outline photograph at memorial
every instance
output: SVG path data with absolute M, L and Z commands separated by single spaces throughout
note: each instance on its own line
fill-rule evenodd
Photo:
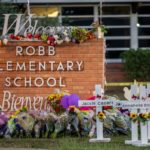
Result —
M 0 150 L 33 150 L 37 149 L 46 150 L 113 150 L 127 149 L 130 150 L 136 150 L 140 147 L 144 150 L 148 150 L 150 145 L 150 0 L 40 0 L 0 0 Z

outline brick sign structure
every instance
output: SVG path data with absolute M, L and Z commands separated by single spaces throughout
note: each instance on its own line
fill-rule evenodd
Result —
M 47 96 L 54 91 L 55 88 L 59 88 L 62 90 L 69 90 L 70 93 L 75 93 L 79 95 L 82 100 L 92 95 L 94 85 L 98 83 L 104 85 L 104 43 L 102 39 L 96 40 L 90 40 L 84 43 L 78 44 L 74 44 L 72 43 L 59 45 L 54 48 L 48 45 L 43 42 L 35 41 L 9 41 L 7 46 L 0 46 L 0 105 L 4 111 L 18 109 L 19 106 L 28 103 L 31 109 L 35 109 L 41 105 L 40 107 L 44 107 L 44 102 L 40 103 L 40 101 L 44 101 Z

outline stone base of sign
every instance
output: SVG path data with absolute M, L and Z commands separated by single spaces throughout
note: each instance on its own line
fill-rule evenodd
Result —
M 135 141 L 129 140 L 125 140 L 125 144 L 130 145 L 136 143 L 140 143 L 140 141 Z
M 150 143 L 145 144 L 141 143 L 141 141 L 137 142 L 136 142 L 132 144 L 133 146 L 140 147 L 145 147 L 150 146 Z
M 109 138 L 98 139 L 94 138 L 96 139 L 90 139 L 89 141 L 90 143 L 99 142 L 110 142 L 112 140 Z

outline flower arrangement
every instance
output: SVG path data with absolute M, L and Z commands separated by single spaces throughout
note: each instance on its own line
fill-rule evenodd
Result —
M 72 35 L 73 42 L 77 43 L 81 43 L 85 41 L 85 39 L 86 41 L 88 37 L 90 37 L 87 30 L 86 29 L 78 28 L 73 28 L 71 33 Z
M 138 121 L 141 122 L 146 123 L 150 118 L 150 112 L 148 113 L 139 113 L 141 114 L 134 113 L 130 113 L 129 118 L 130 116 L 130 120 L 132 120 L 134 122 Z
M 101 112 L 98 112 L 97 116 L 100 120 L 101 121 L 102 121 L 103 123 L 104 119 L 106 119 L 106 117 L 105 113 Z
M 96 38 L 94 32 L 95 31 L 89 31 L 86 29 L 76 27 L 72 28 L 68 29 L 70 30 L 63 30 L 53 34 L 51 33 L 41 33 L 43 34 L 37 33 L 34 35 L 32 33 L 28 33 L 24 36 L 22 35 L 18 35 L 10 34 L 9 37 L 10 40 L 30 40 L 28 41 L 33 40 L 41 40 L 45 42 L 49 45 L 52 46 L 59 45 L 63 43 L 67 43 L 71 42 L 75 43 L 79 43 L 83 42 L 87 40 Z
M 64 95 L 64 93 L 52 93 L 54 94 L 50 94 L 47 99 L 50 105 L 52 106 L 56 113 L 58 113 L 64 110 L 62 106 L 61 105 L 61 100 Z

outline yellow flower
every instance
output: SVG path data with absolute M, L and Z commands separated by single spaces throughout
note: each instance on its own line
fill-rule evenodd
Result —
M 143 113 L 142 116 L 145 120 L 146 119 L 148 118 L 148 114 L 147 113 Z
M 148 118 L 150 118 L 150 111 L 148 114 Z
M 15 116 L 19 114 L 20 112 L 20 110 L 17 110 L 14 114 Z
M 106 117 L 104 113 L 102 112 L 98 112 L 98 114 L 97 115 L 100 120 L 104 120 Z
M 48 97 L 48 100 L 53 100 L 55 96 L 54 94 L 50 94 Z
M 130 117 L 131 119 L 135 119 L 139 116 L 135 113 L 130 113 Z
M 10 118 L 16 118 L 16 116 L 15 115 L 11 115 Z

